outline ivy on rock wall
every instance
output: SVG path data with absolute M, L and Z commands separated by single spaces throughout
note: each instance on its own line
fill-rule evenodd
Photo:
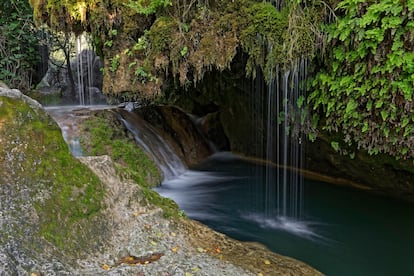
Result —
M 414 2 L 410 0 L 344 0 L 337 5 L 338 18 L 336 23 L 327 26 L 327 31 L 331 48 L 329 56 L 325 57 L 325 67 L 316 76 L 312 84 L 313 91 L 309 96 L 309 100 L 315 109 L 321 109 L 325 115 L 322 121 L 328 131 L 340 133 L 344 138 L 342 142 L 334 141 L 337 148 L 340 144 L 355 145 L 359 148 L 367 149 L 370 154 L 376 154 L 380 152 L 388 153 L 399 158 L 409 158 L 414 156 L 414 26 Z

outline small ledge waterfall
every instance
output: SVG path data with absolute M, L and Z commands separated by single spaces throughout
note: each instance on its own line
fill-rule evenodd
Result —
M 136 113 L 121 109 L 118 110 L 119 118 L 127 129 L 132 133 L 136 141 L 141 147 L 154 161 L 159 167 L 163 174 L 164 180 L 168 180 L 181 174 L 186 170 L 186 167 L 182 161 L 175 152 L 169 142 L 162 138 L 156 129 L 138 115 Z
M 99 57 L 95 53 L 91 42 L 91 38 L 87 34 L 83 34 L 76 37 L 76 57 L 75 64 L 76 74 L 75 72 L 76 80 L 76 85 L 77 97 L 79 101 L 79 105 L 92 105 L 105 103 L 105 99 L 100 90 L 102 83 L 102 74 L 100 71 L 103 65 Z

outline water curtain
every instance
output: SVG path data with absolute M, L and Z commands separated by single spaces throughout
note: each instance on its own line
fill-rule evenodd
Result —
M 301 126 L 304 124 L 305 116 L 303 105 L 305 98 L 305 87 L 307 62 L 306 58 L 298 58 L 288 66 L 275 65 L 269 72 L 264 72 L 258 69 L 258 73 L 252 87 L 253 91 L 251 101 L 252 105 L 254 128 L 256 155 L 265 159 L 265 167 L 257 169 L 256 175 L 262 175 L 263 183 L 253 187 L 253 209 L 259 210 L 268 216 L 288 217 L 296 219 L 300 219 L 303 215 L 303 176 L 299 173 L 304 165 L 304 139 Z M 264 47 L 263 51 L 271 52 L 272 44 Z M 265 78 L 263 74 L 268 74 Z M 267 84 L 264 79 L 268 79 Z
M 94 54 L 92 44 L 89 38 L 84 34 L 83 34 L 76 37 L 76 42 L 77 46 L 76 48 L 77 58 L 76 63 L 77 87 L 77 91 L 80 105 L 93 105 L 93 95 L 91 89 L 93 86 L 94 73 L 93 70 Z

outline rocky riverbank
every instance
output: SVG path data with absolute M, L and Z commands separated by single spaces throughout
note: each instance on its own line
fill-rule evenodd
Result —
M 97 254 L 93 257 L 93 261 L 89 260 L 82 261 L 81 275 L 105 269 L 109 275 L 241 275 L 257 275 L 261 273 L 265 275 L 319 275 L 319 273 L 301 262 L 272 253 L 263 247 L 257 244 L 242 243 L 231 239 L 189 219 L 183 218 L 176 220 L 163 218 L 162 209 L 151 206 L 143 206 L 138 199 L 142 197 L 138 186 L 134 183 L 127 181 L 122 181 L 117 177 L 110 158 L 106 156 L 98 157 L 81 157 L 81 161 L 89 166 L 99 177 L 105 185 L 105 189 L 108 193 L 105 198 L 108 208 L 104 216 L 112 221 L 112 235 L 107 242 L 104 251 Z M 141 258 L 140 265 L 129 265 L 137 260 Z

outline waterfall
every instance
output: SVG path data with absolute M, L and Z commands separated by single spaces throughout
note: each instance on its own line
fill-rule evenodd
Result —
M 77 69 L 77 89 L 79 101 L 80 106 L 81 105 L 85 105 L 84 84 L 84 78 L 83 65 L 82 54 L 81 54 L 83 49 L 82 42 L 82 36 L 78 36 L 76 39 L 77 43 L 77 58 L 78 56 L 76 71 Z
M 283 70 L 277 66 L 276 73 L 270 78 L 271 80 L 268 85 L 262 84 L 263 80 L 255 82 L 253 97 L 264 100 L 259 109 L 257 105 L 253 107 L 257 113 L 262 113 L 262 117 L 257 117 L 262 120 L 263 131 L 256 131 L 262 136 L 263 150 L 264 151 L 262 155 L 265 160 L 265 167 L 263 172 L 264 186 L 259 189 L 264 189 L 265 198 L 259 199 L 263 201 L 260 205 L 266 215 L 299 219 L 303 216 L 303 176 L 299 173 L 304 164 L 304 152 L 305 152 L 301 128 L 304 118 L 304 112 L 301 105 L 305 97 L 305 90 L 302 86 L 306 78 L 306 71 L 307 63 L 306 59 L 299 59 L 288 68 Z M 263 79 L 262 74 L 257 77 Z
M 286 218 L 299 219 L 303 216 L 303 177 L 299 171 L 303 169 L 304 149 L 301 127 L 304 122 L 304 111 L 302 105 L 305 98 L 305 90 L 304 85 L 306 78 L 307 59 L 299 58 L 287 68 L 282 68 L 278 65 L 274 66 L 276 72 L 269 71 L 259 73 L 254 84 L 253 99 L 256 103 L 258 98 L 263 101 L 262 105 L 253 105 L 253 111 L 261 115 L 261 124 L 264 129 L 262 133 L 259 129 L 258 136 L 262 135 L 262 148 L 256 154 L 265 158 L 264 176 L 264 185 L 265 197 L 259 207 L 263 209 L 266 216 L 274 216 Z M 279 10 L 283 10 L 286 4 L 284 0 L 266 0 Z M 263 43 L 263 53 L 272 52 L 272 44 Z M 268 73 L 267 79 L 271 79 L 268 84 L 264 84 L 264 75 Z
M 154 161 L 160 168 L 164 176 L 164 180 L 168 180 L 181 174 L 186 170 L 186 167 L 168 142 L 162 138 L 158 131 L 152 126 L 138 115 L 135 113 L 120 109 L 118 113 L 122 122 L 129 131 L 134 136 L 135 140 L 141 147 Z
M 79 100 L 79 105 L 91 105 L 95 104 L 94 99 L 94 88 L 97 89 L 94 81 L 97 76 L 94 76 L 95 62 L 95 54 L 92 45 L 91 40 L 85 33 L 76 37 L 76 52 L 77 56 L 76 61 L 77 88 L 77 96 Z

